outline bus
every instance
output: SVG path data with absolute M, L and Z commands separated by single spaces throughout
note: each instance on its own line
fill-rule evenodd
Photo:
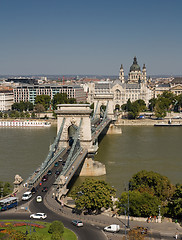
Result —
M 17 197 L 8 197 L 8 198 L 1 200 L 0 201 L 0 211 L 4 211 L 14 207 L 17 207 L 18 203 L 18 201 Z

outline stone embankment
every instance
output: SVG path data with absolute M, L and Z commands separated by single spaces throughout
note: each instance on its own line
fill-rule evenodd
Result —
M 122 126 L 126 125 L 127 127 L 127 125 L 138 126 L 154 126 L 154 124 L 161 123 L 165 123 L 167 124 L 169 120 L 169 119 L 158 120 L 154 119 L 137 119 L 133 120 L 125 119 L 119 119 L 115 122 L 115 126 Z M 171 123 L 181 123 L 182 125 L 182 120 L 180 119 L 176 119 L 171 121 L 173 122 Z

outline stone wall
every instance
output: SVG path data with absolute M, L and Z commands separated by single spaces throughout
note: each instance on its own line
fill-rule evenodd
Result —
M 80 176 L 101 176 L 106 174 L 106 170 L 105 165 L 97 161 L 95 161 L 91 158 L 86 158 L 84 164 L 80 173 Z

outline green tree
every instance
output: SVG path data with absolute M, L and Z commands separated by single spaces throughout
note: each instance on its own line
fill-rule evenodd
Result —
M 8 182 L 2 182 L 1 180 L 0 185 L 1 193 L 3 197 L 6 196 L 12 192 L 12 187 L 10 183 Z
M 26 240 L 44 240 L 48 238 L 42 234 L 34 232 L 30 234 L 26 237 Z
M 46 111 L 45 110 L 44 106 L 42 105 L 44 104 L 36 104 L 35 107 L 36 112 L 39 113 Z
M 30 118 L 30 113 L 28 112 L 26 112 L 25 115 L 26 118 Z
M 152 111 L 153 111 L 157 102 L 157 99 L 155 98 L 153 98 L 149 100 L 149 110 Z
M 0 112 L 0 118 L 3 118 L 3 114 L 4 113 Z
M 130 110 L 128 114 L 128 118 L 130 119 L 134 119 L 139 115 L 140 111 L 140 106 L 138 102 L 136 101 L 132 103 L 130 109 Z
M 153 196 L 147 192 L 142 192 L 142 193 L 138 191 L 129 191 L 129 214 L 132 216 L 144 217 L 151 216 L 157 216 L 158 214 L 158 205 L 160 205 L 161 201 L 155 196 Z M 119 199 L 118 206 L 119 210 L 118 213 L 123 213 L 125 206 L 127 210 L 128 197 L 128 193 L 127 192 L 123 192 L 121 195 L 121 197 Z
M 138 103 L 139 107 L 139 111 L 141 112 L 146 111 L 147 107 L 146 109 L 146 104 L 144 100 L 143 99 L 139 99 L 134 102 Z
M 67 94 L 65 93 L 59 93 L 55 94 L 52 101 L 54 111 L 56 108 L 57 104 L 65 104 L 69 103 L 69 101 L 67 97 Z
M 182 94 L 181 94 L 177 96 L 176 95 L 176 100 L 175 105 L 174 103 L 175 109 L 176 111 L 180 111 L 182 107 Z
M 69 98 L 68 100 L 69 104 L 76 104 L 76 99 L 74 98 Z
M 132 104 L 130 98 L 129 98 L 126 104 L 126 111 L 128 112 L 132 111 Z
M 154 109 L 155 115 L 157 118 L 163 118 L 167 115 L 166 114 L 165 104 L 162 102 L 157 101 L 157 102 Z
M 20 112 L 20 118 L 25 118 L 25 116 L 24 112 Z
M 75 201 L 76 207 L 77 209 L 86 210 L 96 211 L 99 212 L 103 207 L 107 209 L 113 206 L 112 196 L 115 196 L 115 189 L 109 185 L 104 181 L 99 180 L 87 179 L 81 184 L 81 185 L 77 187 L 72 191 L 71 195 Z
M 34 119 L 36 118 L 36 116 L 35 112 L 32 112 L 31 114 L 31 118 Z
M 169 201 L 168 206 L 168 211 L 167 215 L 171 217 L 181 219 L 182 217 L 182 184 L 177 184 L 176 187 L 174 194 L 172 197 L 171 201 Z
M 129 182 L 130 190 L 137 190 L 142 193 L 143 192 L 147 192 L 152 195 L 157 197 L 162 200 L 166 200 L 171 198 L 174 192 L 174 186 L 170 183 L 169 179 L 165 176 L 163 176 L 158 173 L 151 171 L 142 170 L 136 174 L 135 173 Z
M 64 232 L 64 226 L 62 222 L 60 221 L 53 221 L 50 226 L 48 232 L 51 234 L 55 232 L 60 232 L 62 235 Z
M 8 114 L 6 113 L 4 113 L 4 119 L 7 119 L 8 118 Z
M 44 106 L 45 110 L 49 110 L 48 109 L 50 105 L 51 100 L 50 102 L 50 96 L 46 95 L 37 95 L 35 99 L 35 105 L 36 105 L 40 104 Z

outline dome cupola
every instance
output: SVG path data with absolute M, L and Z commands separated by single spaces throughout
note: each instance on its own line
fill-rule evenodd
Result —
M 132 66 L 130 68 L 130 72 L 135 71 L 141 71 L 140 68 L 139 64 L 138 66 L 136 55 L 134 58 L 134 60 Z

